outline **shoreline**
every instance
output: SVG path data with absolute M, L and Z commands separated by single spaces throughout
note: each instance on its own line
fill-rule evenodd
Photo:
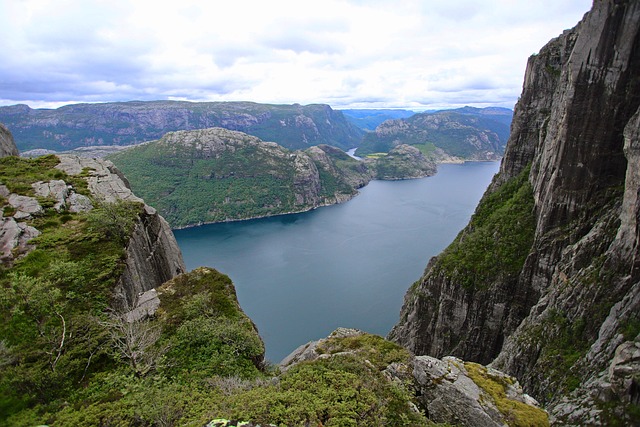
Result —
M 437 171 L 436 174 L 417 177 L 413 177 L 393 179 L 372 179 L 364 185 L 356 189 L 355 193 L 342 200 L 337 201 L 334 203 L 327 203 L 301 210 L 286 212 L 270 215 L 266 215 L 244 218 L 232 219 L 221 221 L 210 221 L 176 227 L 171 226 L 171 230 L 181 230 L 214 224 L 222 224 L 235 222 L 255 220 L 303 213 L 312 211 L 319 208 L 331 206 L 347 202 L 359 195 L 359 190 L 367 186 L 372 181 L 398 181 L 418 179 L 428 178 L 437 174 Z M 457 164 L 461 165 L 467 163 L 501 162 L 502 158 L 495 160 L 472 160 L 448 161 L 438 162 L 438 165 L 443 164 Z

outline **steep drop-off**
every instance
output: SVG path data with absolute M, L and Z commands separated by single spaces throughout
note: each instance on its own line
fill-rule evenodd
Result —
M 218 127 L 241 131 L 292 149 L 301 149 L 320 144 L 328 144 L 347 149 L 358 146 L 363 132 L 346 120 L 341 112 L 335 111 L 328 105 L 275 105 L 240 102 L 132 101 L 130 102 L 67 105 L 56 109 L 32 109 L 25 105 L 0 107 L 0 121 L 10 129 L 20 150 L 47 149 L 62 151 L 85 146 L 118 145 L 130 145 L 157 139 L 171 131 L 200 129 Z
M 14 141 L 12 134 L 8 130 L 1 122 L 0 124 L 0 157 L 11 156 L 15 156 L 20 155 Z
M 468 225 L 444 253 L 430 262 L 424 276 L 407 292 L 399 321 L 389 336 L 418 354 L 441 356 L 449 354 L 494 365 L 519 378 L 526 390 L 546 404 L 558 424 L 585 424 L 636 423 L 640 421 L 639 400 L 640 298 L 638 173 L 638 135 L 640 95 L 640 3 L 633 1 L 595 1 L 593 8 L 576 27 L 548 43 L 528 64 L 522 94 L 514 112 L 511 134 L 500 170 Z
M 160 425 L 219 425 L 222 417 L 251 420 L 251 425 L 293 425 L 434 426 L 431 420 L 466 425 L 501 426 L 509 419 L 547 426 L 547 415 L 522 391 L 514 379 L 481 366 L 452 359 L 414 358 L 408 351 L 380 337 L 342 328 L 327 339 L 301 348 L 305 358 L 296 356 L 279 372 L 265 368 L 263 344 L 256 327 L 240 308 L 231 279 L 211 268 L 199 268 L 185 274 L 180 251 L 166 222 L 130 190 L 126 179 L 110 162 L 69 156 L 45 156 L 33 160 L 10 156 L 0 159 L 0 248 L 0 416 L 0 424 L 15 426 L 48 425 L 64 426 L 133 425 L 149 427 Z M 318 164 L 318 170 L 336 168 L 336 159 L 347 161 L 348 155 L 336 148 L 325 146 L 308 149 L 309 164 Z M 342 171 L 344 180 L 357 185 L 361 175 Z

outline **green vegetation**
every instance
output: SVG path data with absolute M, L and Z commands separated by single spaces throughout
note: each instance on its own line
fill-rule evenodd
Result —
M 432 157 L 437 148 L 435 144 L 430 142 L 422 144 L 414 144 L 413 146 L 419 149 L 422 154 L 427 158 Z
M 241 310 L 237 301 L 234 287 L 229 277 L 209 268 L 199 268 L 188 274 L 179 276 L 158 288 L 161 304 L 156 316 L 159 323 L 163 325 L 169 349 L 166 353 L 162 372 L 172 377 L 207 378 L 213 376 L 235 376 L 241 378 L 254 378 L 260 375 L 264 351 L 264 346 L 252 322 Z
M 5 417 L 33 404 L 47 404 L 63 397 L 72 390 L 98 367 L 106 363 L 103 346 L 104 334 L 91 318 L 106 310 L 110 297 L 110 293 L 122 271 L 124 251 L 123 245 L 101 233 L 90 230 L 89 224 L 98 212 L 82 213 L 57 212 L 45 204 L 45 213 L 26 222 L 40 231 L 41 235 L 31 241 L 38 248 L 15 261 L 11 268 L 4 266 L 0 269 L 0 338 L 3 362 L 0 366 L 0 413 Z M 0 179 L 12 191 L 24 195 L 32 194 L 31 184 L 40 180 L 63 179 L 67 182 L 78 182 L 54 167 L 59 160 L 51 155 L 33 160 L 11 157 L 0 159 Z M 139 214 L 140 206 L 127 207 L 127 216 L 120 217 L 125 223 Z M 83 191 L 87 184 L 75 186 L 74 190 Z M 2 205 L 5 215 L 9 211 Z
M 410 354 L 400 347 L 374 335 L 365 335 L 329 339 L 320 351 L 334 356 L 310 362 L 306 362 L 295 366 L 282 375 L 277 383 L 267 385 L 238 394 L 231 403 L 231 416 L 237 419 L 249 419 L 264 423 L 270 422 L 279 425 L 300 425 L 349 426 L 378 426 L 382 425 L 405 426 L 431 425 L 422 415 L 411 411 L 409 404 L 411 397 L 409 392 L 410 384 L 391 383 L 382 372 L 390 363 L 407 363 Z
M 487 368 L 475 363 L 467 362 L 464 366 L 470 378 L 483 390 L 488 394 L 498 409 L 506 418 L 509 426 L 516 427 L 536 427 L 549 426 L 548 414 L 543 410 L 513 399 L 508 398 L 506 392 L 509 385 L 509 378 L 493 375 L 487 370 Z
M 321 162 L 316 162 L 319 178 L 320 191 L 316 193 L 313 180 L 317 179 L 307 171 L 297 169 L 296 155 L 282 147 L 265 143 L 245 134 L 220 129 L 217 133 L 212 130 L 197 136 L 203 140 L 181 143 L 178 138 L 187 138 L 196 133 L 177 133 L 165 138 L 115 154 L 110 158 L 127 177 L 135 193 L 157 209 L 174 228 L 204 223 L 253 218 L 307 210 L 333 200 L 340 194 L 354 195 L 356 189 L 347 178 L 352 175 L 362 177 L 368 175 L 366 170 L 359 170 L 361 164 L 338 149 L 322 146 L 331 164 L 327 167 Z M 207 144 L 217 136 L 225 142 L 213 148 L 203 148 L 199 144 Z
M 461 109 L 416 114 L 407 118 L 388 121 L 380 124 L 375 131 L 366 133 L 360 145 L 356 151 L 356 155 L 363 157 L 375 153 L 386 153 L 396 146 L 402 144 L 414 145 L 421 150 L 425 156 L 434 157 L 436 147 L 441 149 L 449 155 L 472 160 L 476 154 L 486 151 L 501 154 L 504 150 L 509 135 L 511 118 L 511 112 L 506 110 L 463 108 Z
M 587 322 L 584 318 L 568 319 L 566 315 L 554 310 L 546 320 L 535 330 L 531 332 L 543 340 L 545 344 L 540 354 L 540 364 L 544 366 L 548 379 L 564 392 L 570 392 L 579 387 L 581 380 L 580 376 L 575 370 L 574 366 L 579 359 L 585 355 L 589 348 L 592 340 L 588 338 L 585 329 Z
M 124 268 L 125 245 L 142 210 L 141 204 L 126 202 L 110 204 L 93 200 L 95 208 L 87 213 L 56 212 L 48 203 L 43 214 L 26 222 L 43 233 L 32 241 L 36 249 L 0 269 L 0 425 L 17 426 L 49 425 L 62 426 L 157 426 L 202 425 L 217 417 L 252 419 L 283 425 L 302 425 L 307 421 L 326 425 L 429 425 L 424 416 L 411 410 L 411 384 L 391 383 L 382 372 L 389 363 L 409 361 L 409 354 L 402 348 L 374 335 L 330 339 L 322 349 L 331 357 L 298 365 L 279 376 L 264 364 L 264 346 L 251 320 L 240 310 L 231 279 L 213 269 L 201 268 L 175 278 L 156 289 L 161 303 L 153 316 L 136 320 L 112 308 L 113 290 Z M 83 177 L 70 177 L 54 168 L 58 161 L 54 156 L 31 160 L 12 158 L 0 160 L 3 184 L 23 194 L 31 194 L 31 182 L 60 178 L 72 183 Z M 7 215 L 7 201 L 2 199 L 0 205 Z
M 294 210 L 295 198 L 293 190 L 293 169 L 276 155 L 282 153 L 282 148 L 276 153 L 258 152 L 254 146 L 241 147 L 233 152 L 225 151 L 216 158 L 202 157 L 195 147 L 179 152 L 167 144 L 151 143 L 114 155 L 111 159 L 126 175 L 135 193 L 157 208 L 172 226 L 177 227 L 202 223 L 273 215 Z
M 412 178 L 432 175 L 438 172 L 434 161 L 428 159 L 415 147 L 404 145 L 399 145 L 383 156 L 378 158 L 373 164 L 372 167 L 376 172 L 377 179 L 399 179 Z
M 385 152 L 376 152 L 374 153 L 366 154 L 364 157 L 371 159 L 377 159 L 385 157 L 388 154 Z
M 528 181 L 529 168 L 525 168 L 518 176 L 508 181 L 495 191 L 484 196 L 480 202 L 469 224 L 443 252 L 438 259 L 438 263 L 434 268 L 468 288 L 485 289 L 498 277 L 517 278 L 532 245 L 535 228 L 534 205 L 532 189 Z

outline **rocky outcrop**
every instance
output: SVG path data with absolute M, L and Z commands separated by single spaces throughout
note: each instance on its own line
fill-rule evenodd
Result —
M 11 133 L 4 124 L 0 123 L 0 158 L 7 156 L 18 156 L 19 152 L 15 144 L 13 137 Z
M 64 180 L 53 180 L 46 182 L 35 182 L 32 186 L 37 196 L 45 198 L 52 198 L 55 200 L 54 209 L 59 212 L 66 211 L 74 213 L 90 211 L 94 207 L 89 197 L 76 193 Z
M 384 180 L 390 180 L 420 178 L 435 175 L 437 168 L 436 164 L 432 159 L 425 157 L 421 151 L 410 145 L 402 144 L 391 149 L 387 155 L 379 158 L 375 162 L 376 178 Z
M 549 426 L 548 414 L 540 408 L 538 402 L 525 393 L 516 379 L 499 371 L 474 363 L 465 362 L 455 357 L 446 357 L 439 359 L 428 356 L 417 356 L 414 360 L 413 374 L 418 392 L 418 400 L 431 421 L 463 426 L 499 426 L 512 425 Z
M 322 144 L 303 151 L 314 161 L 320 173 L 324 172 L 325 176 L 331 176 L 335 177 L 337 182 L 343 187 L 342 192 L 345 194 L 336 198 L 338 202 L 347 200 L 357 193 L 354 190 L 362 187 L 369 183 L 370 180 L 374 178 L 374 174 L 371 168 L 367 164 L 357 161 L 353 163 L 353 158 L 338 148 Z
M 522 94 L 514 113 L 512 132 L 499 173 L 485 195 L 469 227 L 462 232 L 455 245 L 470 253 L 480 246 L 469 246 L 483 216 L 482 205 L 496 211 L 509 208 L 514 199 L 498 198 L 525 176 L 529 185 L 520 185 L 518 192 L 533 203 L 532 239 L 524 257 L 514 263 L 507 246 L 529 233 L 523 224 L 510 236 L 486 233 L 490 246 L 507 248 L 488 257 L 477 255 L 483 263 L 458 264 L 457 270 L 442 264 L 451 260 L 450 251 L 432 262 L 419 282 L 407 294 L 400 321 L 390 336 L 416 352 L 440 357 L 451 353 L 461 358 L 487 362 L 519 379 L 525 390 L 546 404 L 556 424 L 584 425 L 640 422 L 632 408 L 638 398 L 638 373 L 633 349 L 639 339 L 640 292 L 638 175 L 639 169 L 638 149 L 640 92 L 640 3 L 632 1 L 599 1 L 577 26 L 553 40 L 529 60 Z M 476 272 L 472 278 L 459 274 L 464 269 Z M 504 215 L 517 226 L 520 217 Z M 497 274 L 484 274 L 497 266 Z
M 125 269 L 116 287 L 115 293 L 118 304 L 124 307 L 134 307 L 138 302 L 138 296 L 186 271 L 180 250 L 168 224 L 152 207 L 145 205 L 127 245 L 126 254 Z M 142 199 L 133 194 L 126 179 L 111 162 L 99 159 L 92 159 L 62 154 L 58 168 L 70 175 L 85 174 L 90 192 L 98 199 L 104 202 L 111 203 L 121 200 L 143 203 Z
M 124 301 L 126 307 L 136 306 L 139 302 L 139 295 L 154 288 L 186 271 L 181 252 L 169 225 L 152 207 L 145 206 L 144 211 L 135 227 L 132 235 L 127 245 L 125 269 L 116 287 L 116 297 Z
M 79 175 L 84 174 L 88 185 L 89 191 L 96 197 L 102 201 L 110 203 L 120 200 L 143 203 L 143 199 L 139 198 L 133 193 L 127 180 L 121 172 L 109 161 L 81 157 L 70 155 L 59 155 L 60 163 L 55 167 L 70 175 Z
M 39 231 L 33 227 L 21 222 L 16 221 L 13 217 L 0 217 L 0 264 L 10 264 L 14 259 L 24 255 L 35 248 L 29 241 L 41 234 Z
M 314 341 L 309 342 L 300 346 L 282 360 L 279 364 L 280 370 L 285 371 L 302 362 L 312 361 L 318 359 L 331 357 L 332 355 L 319 350 L 322 346 L 328 343 L 331 339 L 340 338 L 361 336 L 365 333 L 361 330 L 350 328 L 344 328 L 340 327 L 333 331 L 328 337 Z
M 50 174 L 61 175 L 64 179 L 32 182 L 31 189 L 21 194 L 13 193 L 4 185 L 0 185 L 0 200 L 2 204 L 0 230 L 0 256 L 3 264 L 9 265 L 17 258 L 24 255 L 35 247 L 30 241 L 41 233 L 29 222 L 47 213 L 46 209 L 51 209 L 61 214 L 91 211 L 94 207 L 94 202 L 103 203 L 112 203 L 123 200 L 144 205 L 126 244 L 125 267 L 115 290 L 117 304 L 123 307 L 133 307 L 137 302 L 139 294 L 156 287 L 186 270 L 178 245 L 168 224 L 153 208 L 144 204 L 143 200 L 133 194 L 127 181 L 111 162 L 66 155 L 58 157 L 50 166 L 60 169 Z M 78 193 L 78 189 L 64 180 L 71 182 L 78 179 L 86 181 L 91 198 L 86 195 Z M 48 175 L 40 171 L 41 175 Z
M 494 427 L 512 425 L 549 426 L 548 415 L 533 398 L 525 394 L 516 379 L 496 370 L 473 363 L 469 363 L 453 357 L 446 357 L 441 360 L 427 356 L 410 356 L 406 362 L 393 362 L 384 367 L 383 373 L 388 381 L 404 384 L 410 384 L 415 393 L 417 406 L 433 422 L 464 426 Z M 356 345 L 342 345 L 342 339 L 367 339 L 368 334 L 356 329 L 338 328 L 325 338 L 302 345 L 280 362 L 279 367 L 284 372 L 301 363 L 365 353 L 366 358 L 366 350 Z
M 327 105 L 272 105 L 247 102 L 225 102 L 134 101 L 130 102 L 69 105 L 55 109 L 32 109 L 25 105 L 0 107 L 0 122 L 4 122 L 12 131 L 21 150 L 48 149 L 63 151 L 86 146 L 132 145 L 160 138 L 168 132 L 219 127 L 244 132 L 292 149 L 304 149 L 314 145 L 327 144 L 347 149 L 357 146 L 362 136 L 362 131 L 347 121 L 343 114 Z

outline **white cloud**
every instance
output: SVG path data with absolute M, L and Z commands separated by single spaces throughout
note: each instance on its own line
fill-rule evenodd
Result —
M 329 0 L 319 1 L 259 0 L 161 2 L 146 0 L 4 0 L 0 31 L 5 61 L 0 66 L 0 104 L 25 103 L 35 106 L 55 106 L 66 103 L 145 99 L 242 100 L 272 103 L 328 103 L 336 107 L 356 106 L 429 108 L 464 104 L 513 106 L 521 90 L 526 58 L 564 30 L 574 26 L 591 5 L 590 0 L 556 1 L 479 0 L 385 1 Z

